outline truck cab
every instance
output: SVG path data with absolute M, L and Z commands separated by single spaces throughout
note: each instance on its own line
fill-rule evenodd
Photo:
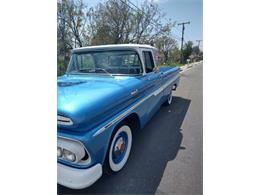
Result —
M 158 57 L 156 48 L 148 45 L 130 44 L 113 45 L 93 46 L 73 49 L 71 59 L 66 74 L 58 78 L 58 85 L 57 130 L 57 153 L 58 183 L 70 188 L 77 189 L 88 187 L 101 177 L 103 173 L 117 173 L 126 165 L 131 151 L 133 136 L 133 132 L 141 130 L 149 121 L 152 117 L 160 108 L 162 104 L 169 105 L 172 101 L 172 90 L 176 89 L 179 83 L 179 68 L 175 67 L 160 67 L 157 61 Z

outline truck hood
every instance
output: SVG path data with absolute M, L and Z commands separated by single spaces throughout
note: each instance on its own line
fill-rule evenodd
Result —
M 70 75 L 66 75 L 58 78 L 58 99 L 57 103 L 58 107 L 58 113 L 59 115 L 71 118 L 74 124 L 71 128 L 76 130 L 83 129 L 78 126 L 84 126 L 84 130 L 88 130 L 96 125 L 101 122 L 104 121 L 124 108 L 134 101 L 130 94 L 135 89 L 140 87 L 140 77 L 120 76 L 105 76 L 97 75 L 92 76 Z

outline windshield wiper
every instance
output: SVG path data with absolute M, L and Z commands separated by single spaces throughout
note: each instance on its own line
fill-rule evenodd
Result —
M 79 69 L 78 72 L 94 73 L 97 73 L 97 71 L 103 71 L 105 73 L 111 75 L 109 76 L 114 76 L 112 74 L 105 69 L 101 68 L 86 68 L 82 69 Z
M 101 68 L 95 68 L 95 70 L 100 70 L 112 76 L 112 74 L 105 69 Z

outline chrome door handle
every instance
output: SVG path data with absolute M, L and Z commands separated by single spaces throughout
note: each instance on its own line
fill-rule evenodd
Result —
M 131 92 L 131 94 L 132 96 L 137 94 L 138 93 L 138 89 L 135 89 L 135 90 Z

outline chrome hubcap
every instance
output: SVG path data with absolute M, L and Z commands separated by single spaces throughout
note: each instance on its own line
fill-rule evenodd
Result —
M 125 145 L 125 143 L 122 137 L 120 138 L 119 138 L 115 145 L 115 148 L 114 152 L 120 154 L 124 151 Z
M 114 163 L 118 164 L 119 163 L 124 159 L 127 148 L 128 140 L 127 134 L 125 132 L 121 132 L 116 139 L 115 143 L 113 147 L 112 158 L 114 162 Z

